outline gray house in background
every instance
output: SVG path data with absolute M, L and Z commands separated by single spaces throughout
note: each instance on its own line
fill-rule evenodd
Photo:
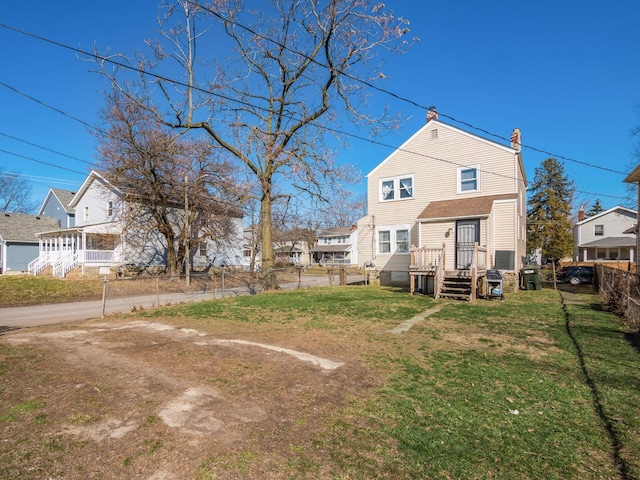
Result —
M 27 272 L 29 262 L 38 257 L 39 251 L 39 240 L 35 233 L 58 228 L 58 219 L 52 217 L 17 213 L 0 212 L 0 273 L 19 272 Z
M 53 217 L 59 221 L 58 228 L 71 228 L 75 226 L 75 212 L 73 208 L 69 206 L 76 192 L 61 189 L 51 188 L 48 193 L 37 215 Z

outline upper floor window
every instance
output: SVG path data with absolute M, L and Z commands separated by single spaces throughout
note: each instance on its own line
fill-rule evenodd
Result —
M 111 217 L 112 215 L 113 217 L 113 202 L 111 201 L 109 201 L 107 205 L 107 216 Z
M 393 178 L 383 179 L 380 182 L 380 201 L 390 201 L 395 200 L 410 199 L 414 197 L 414 189 L 413 187 L 414 179 L 413 175 L 409 175 L 405 176 L 401 176 Z
M 202 257 L 206 257 L 207 255 L 207 243 L 205 242 L 201 242 L 199 245 L 199 255 Z
M 471 192 L 480 191 L 480 186 L 479 169 L 476 165 L 471 167 L 462 167 L 458 168 L 457 172 L 458 180 L 458 193 Z
M 600 224 L 602 225 L 594 225 L 594 235 L 597 236 L 603 236 L 604 234 L 604 225 Z
M 83 217 L 85 221 L 89 220 L 89 206 L 84 206 L 83 215 Z
M 327 245 L 331 243 L 331 239 L 328 237 L 323 237 L 322 239 L 322 243 L 326 245 Z

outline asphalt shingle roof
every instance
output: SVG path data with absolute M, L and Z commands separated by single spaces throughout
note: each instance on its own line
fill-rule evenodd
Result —
M 318 235 L 318 237 L 322 237 L 343 236 L 349 236 L 352 230 L 351 227 L 337 227 L 333 228 L 328 228 L 322 231 Z
M 635 236 L 628 236 L 626 237 L 607 237 L 590 242 L 579 245 L 579 247 L 587 248 L 590 247 L 634 247 L 636 244 L 636 240 Z
M 460 199 L 437 201 L 431 201 L 418 216 L 418 220 L 438 219 L 464 217 L 483 216 L 489 215 L 493 206 L 494 201 L 500 200 L 513 199 L 517 198 L 517 194 L 503 194 L 501 195 L 493 195 Z
M 74 209 L 69 206 L 72 199 L 76 192 L 55 188 L 51 188 L 52 192 L 54 193 L 61 203 L 65 210 L 69 214 L 74 214 Z
M 36 233 L 55 230 L 59 228 L 58 220 L 52 217 L 18 213 L 0 212 L 0 237 L 6 242 L 38 243 L 38 239 Z

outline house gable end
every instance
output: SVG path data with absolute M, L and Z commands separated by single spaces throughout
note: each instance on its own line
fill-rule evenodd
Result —
M 386 164 L 401 152 L 407 151 L 418 155 L 424 155 L 418 151 L 412 151 L 409 147 L 416 139 L 424 135 L 429 135 L 431 130 L 439 128 L 443 128 L 448 129 L 456 133 L 499 149 L 505 152 L 512 154 L 519 153 L 511 148 L 465 131 L 442 122 L 432 119 L 424 125 L 400 146 L 396 149 L 380 163 L 370 172 L 365 176 L 368 178 L 373 175 Z M 521 172 L 524 177 L 524 170 L 521 160 L 520 163 Z M 432 158 L 425 154 L 425 158 Z

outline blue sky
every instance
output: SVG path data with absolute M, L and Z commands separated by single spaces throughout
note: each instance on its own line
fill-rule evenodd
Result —
M 590 205 L 597 197 L 606 209 L 625 202 L 626 187 L 622 180 L 634 164 L 633 150 L 638 141 L 630 133 L 640 122 L 637 106 L 640 102 L 640 3 L 636 0 L 617 0 L 606 5 L 590 0 L 540 0 L 525 2 L 430 1 L 388 0 L 385 5 L 411 21 L 411 35 L 422 39 L 406 54 L 388 59 L 383 69 L 388 80 L 379 86 L 424 106 L 437 106 L 443 121 L 488 138 L 498 140 L 485 132 L 508 138 L 515 126 L 521 129 L 524 146 L 523 157 L 529 182 L 533 180 L 535 168 L 552 153 L 562 160 L 566 171 L 577 187 L 576 205 Z M 77 190 L 95 156 L 95 142 L 85 125 L 26 97 L 39 100 L 87 123 L 95 125 L 107 85 L 102 77 L 91 71 L 93 64 L 79 60 L 73 52 L 0 27 L 0 166 L 9 172 L 20 172 L 32 183 L 34 200 L 40 203 L 50 187 Z M 124 1 L 96 2 L 84 0 L 54 1 L 34 0 L 30 2 L 1 2 L 0 23 L 71 46 L 90 51 L 94 45 L 130 54 L 145 49 L 143 40 L 156 32 L 156 1 Z M 426 111 L 374 90 L 372 102 L 402 113 L 409 119 L 396 131 L 380 139 L 385 144 L 399 146 L 424 124 Z M 339 159 L 358 165 L 364 176 L 391 152 L 389 148 L 352 139 L 350 149 L 339 153 Z M 451 118 L 481 129 L 476 130 Z M 364 181 L 355 188 L 363 191 Z M 247 0 L 254 6 L 260 0 Z

